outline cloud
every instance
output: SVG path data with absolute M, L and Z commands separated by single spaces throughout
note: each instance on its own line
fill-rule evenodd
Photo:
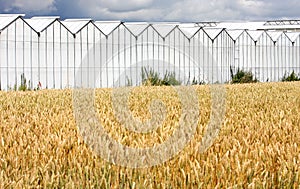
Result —
M 125 1 L 121 0 L 97 0 L 99 1 L 91 0 L 78 0 L 78 5 L 85 8 L 83 10 L 86 16 L 100 20 L 137 20 L 155 20 L 158 14 L 161 14 L 161 10 L 153 7 L 153 0 L 129 0 Z
M 203 0 L 185 0 L 183 1 L 179 1 L 174 4 L 170 9 L 169 13 L 164 16 L 168 20 L 173 20 L 194 21 L 205 21 L 212 20 L 229 19 L 233 17 L 237 17 L 239 15 L 239 11 L 234 11 L 233 8 L 232 4 L 228 3 L 231 0 L 213 0 L 209 1 Z
M 25 0 L 11 0 L 9 1 L 5 0 L 1 0 L 0 2 L 2 7 L 2 11 L 7 13 L 11 12 L 15 12 L 20 11 L 21 13 L 26 12 L 35 12 L 50 13 L 55 10 L 54 1 L 55 0 L 42 0 L 44 1 L 38 0 L 29 0 L 23 1 Z
M 150 6 L 152 2 L 152 0 L 125 0 L 127 1 L 121 0 L 100 0 L 98 5 L 106 8 L 110 11 L 113 12 L 120 12 L 135 11 L 139 10 L 144 9 Z M 85 0 L 84 2 L 86 2 Z

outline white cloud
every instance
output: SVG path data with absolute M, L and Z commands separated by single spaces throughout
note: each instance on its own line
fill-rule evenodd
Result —
M 152 1 L 153 0 L 125 0 L 127 1 L 121 0 L 100 0 L 99 6 L 107 8 L 109 11 L 114 12 L 123 12 L 128 11 L 139 10 L 145 8 L 146 8 L 151 5 Z
M 97 0 L 99 1 L 91 0 L 79 0 L 79 5 L 85 8 L 83 10 L 87 15 L 88 16 L 94 18 L 107 19 L 130 20 L 152 20 L 156 18 L 158 14 L 161 14 L 161 10 L 152 7 L 153 0 L 126 0 L 128 1 L 120 0 Z
M 239 17 L 240 12 L 238 10 L 234 10 L 233 5 L 230 0 L 213 0 L 209 1 L 203 0 L 187 0 L 183 1 L 179 1 L 173 5 L 170 9 L 170 12 L 166 15 L 166 19 L 170 20 L 177 19 L 175 20 L 193 21 L 222 20 L 226 19 L 230 19 L 234 17 Z
M 11 1 L 6 1 L 6 3 L 4 5 L 4 10 L 2 11 L 8 12 L 12 10 L 20 11 L 21 13 L 26 12 L 39 12 L 50 13 L 50 12 L 55 10 L 54 3 L 55 0 L 42 0 L 44 1 L 38 0 L 9 0 Z M 0 3 L 3 3 L 1 2 L 6 0 L 1 0 Z

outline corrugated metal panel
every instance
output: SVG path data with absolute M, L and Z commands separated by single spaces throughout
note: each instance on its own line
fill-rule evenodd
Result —
M 67 19 L 63 21 L 62 20 L 62 24 L 67 28 L 68 28 L 68 30 L 74 34 L 78 33 L 81 29 L 83 29 L 86 25 L 92 21 L 91 19 Z
M 121 23 L 120 21 L 97 21 L 93 23 L 106 35 L 109 35 L 114 29 L 118 27 Z
M 10 24 L 20 17 L 24 16 L 24 14 L 0 14 L 0 30 L 2 30 Z

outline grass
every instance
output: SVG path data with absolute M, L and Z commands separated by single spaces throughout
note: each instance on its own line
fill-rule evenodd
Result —
M 162 165 L 143 169 L 130 169 L 113 165 L 101 159 L 86 146 L 80 136 L 76 126 L 72 108 L 72 90 L 66 90 L 16 91 L 0 92 L 0 188 L 180 188 L 210 188 L 214 187 L 251 188 L 296 188 L 300 186 L 300 138 L 300 81 L 290 83 L 265 83 L 226 85 L 227 93 L 227 102 L 226 116 L 221 130 L 218 137 L 212 147 L 202 154 L 198 154 L 198 149 L 204 129 L 209 120 L 210 110 L 210 99 L 209 86 L 194 86 L 198 93 L 200 113 L 196 135 L 183 151 L 169 161 Z M 170 87 L 165 86 L 157 87 L 142 86 L 134 89 L 129 101 L 129 105 L 134 117 L 144 120 L 150 118 L 150 114 L 143 106 L 149 104 L 152 99 L 160 98 L 167 105 L 167 117 L 162 126 L 154 132 L 149 134 L 139 134 L 131 133 L 123 128 L 114 117 L 111 102 L 111 89 L 96 89 L 96 101 L 99 117 L 108 133 L 114 138 L 124 144 L 134 147 L 145 147 L 164 142 L 177 126 L 181 107 L 180 102 L 174 90 Z

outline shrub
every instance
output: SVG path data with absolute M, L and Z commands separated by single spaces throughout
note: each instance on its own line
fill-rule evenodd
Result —
M 21 84 L 18 88 L 19 91 L 26 91 L 31 89 L 27 86 L 27 81 L 24 73 L 22 73 L 21 76 Z M 29 80 L 29 84 L 30 86 L 30 82 Z
M 199 81 L 194 77 L 192 81 L 192 85 L 204 85 L 207 84 L 203 81 Z
M 170 86 L 181 85 L 181 82 L 177 80 L 175 76 L 175 72 L 166 72 L 163 79 L 162 80 L 162 85 Z
M 181 82 L 177 80 L 175 76 L 175 72 L 168 72 L 167 70 L 163 78 L 160 78 L 159 73 L 154 71 L 153 69 L 147 70 L 147 69 L 143 67 L 142 70 L 142 74 L 141 72 L 142 78 L 142 85 L 151 86 L 161 86 L 165 85 L 166 86 L 177 85 L 181 85 Z
M 283 82 L 298 81 L 300 81 L 300 77 L 294 72 L 294 69 L 291 74 L 288 75 L 287 72 L 286 72 L 281 80 Z
M 253 83 L 258 82 L 257 78 L 255 78 L 251 71 L 245 71 L 239 68 L 238 68 L 236 73 L 234 75 L 232 67 L 230 67 L 231 79 L 231 83 Z
M 132 79 L 130 79 L 130 78 L 126 76 L 126 86 L 129 87 L 127 86 L 132 86 Z
M 32 89 L 31 85 L 31 81 L 29 79 L 28 83 L 24 73 L 22 73 L 21 76 L 21 82 L 19 86 L 16 84 L 15 83 L 13 88 L 8 86 L 8 90 L 21 91 L 29 91 L 33 90 L 36 91 L 42 89 L 41 81 L 40 83 L 39 81 L 36 87 Z

